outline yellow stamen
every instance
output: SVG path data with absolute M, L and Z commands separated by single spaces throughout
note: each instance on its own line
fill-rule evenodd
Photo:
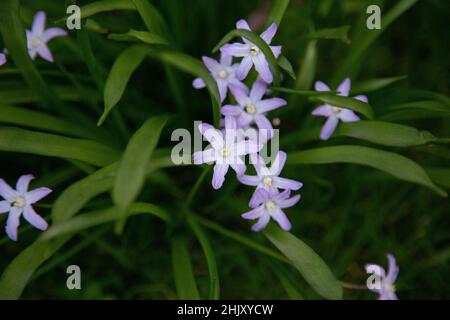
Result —
M 268 177 L 266 177 L 265 179 L 264 177 L 263 183 L 265 187 L 269 187 L 272 186 L 272 178 Z
M 333 112 L 335 112 L 336 113 L 341 111 L 341 108 L 336 107 L 332 107 Z
M 11 202 L 12 206 L 19 207 L 23 207 L 25 204 L 25 199 L 21 197 L 16 197 L 18 198 L 14 198 Z
M 277 207 L 275 203 L 269 200 L 270 201 L 266 202 L 266 206 L 267 210 L 273 212 L 275 211 Z
M 251 48 L 250 51 L 253 56 L 255 56 L 259 54 L 260 50 L 258 47 L 255 46 Z
M 245 108 L 246 112 L 249 113 L 254 113 L 256 111 L 256 107 L 254 105 L 250 104 L 251 105 L 247 105 Z
M 219 72 L 219 77 L 222 79 L 226 79 L 228 76 L 229 75 L 227 71 L 223 70 Z
M 231 151 L 227 148 L 223 148 L 220 153 L 221 153 L 222 156 L 225 157 L 229 156 L 230 152 Z
M 31 38 L 31 42 L 30 40 L 32 46 L 35 47 L 36 47 L 40 46 L 42 42 L 38 37 L 32 36 Z

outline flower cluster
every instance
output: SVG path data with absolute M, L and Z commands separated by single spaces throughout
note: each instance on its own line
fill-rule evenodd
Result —
M 266 98 L 268 91 L 267 85 L 273 82 L 273 76 L 266 57 L 260 48 L 243 37 L 243 43 L 224 44 L 220 49 L 221 56 L 219 61 L 203 56 L 203 61 L 217 83 L 222 104 L 227 97 L 228 93 L 232 94 L 237 104 L 224 104 L 221 108 L 222 119 L 221 124 L 222 128 L 218 129 L 208 124 L 203 123 L 199 125 L 198 130 L 210 144 L 204 151 L 194 152 L 193 157 L 193 164 L 215 163 L 212 183 L 213 189 L 219 189 L 223 184 L 230 166 L 235 172 L 238 180 L 243 184 L 256 187 L 248 206 L 253 209 L 241 216 L 246 219 L 257 220 L 251 230 L 259 231 L 266 227 L 271 218 L 277 222 L 283 230 L 290 230 L 291 224 L 282 209 L 294 206 L 300 199 L 300 195 L 291 196 L 291 192 L 302 188 L 302 183 L 279 176 L 285 163 L 287 156 L 285 152 L 279 150 L 269 169 L 259 153 L 265 143 L 271 139 L 274 135 L 271 121 L 267 118 L 267 113 L 286 105 L 286 101 L 280 98 Z M 277 31 L 277 26 L 274 22 L 270 27 L 261 34 L 261 37 L 269 46 Z M 249 88 L 244 83 L 253 65 L 259 76 Z M 244 159 L 248 155 L 258 175 L 254 176 L 245 174 L 247 169 Z M 251 30 L 245 20 L 239 20 L 235 26 L 239 29 Z M 198 78 L 193 81 L 194 88 L 202 88 L 206 85 L 202 79 Z M 270 46 L 275 58 L 281 54 L 281 46 Z M 233 58 L 241 58 L 240 63 L 233 63 Z
M 50 40 L 56 37 L 64 36 L 68 35 L 66 31 L 60 28 L 51 28 L 45 29 L 46 21 L 46 15 L 44 11 L 38 11 L 35 15 L 33 19 L 32 26 L 31 30 L 26 30 L 26 35 L 28 52 L 31 59 L 35 60 L 38 55 L 49 62 L 54 62 L 53 56 L 47 45 Z M 6 63 L 7 61 L 8 50 L 4 48 L 3 53 L 0 53 L 0 66 Z
M 0 195 L 4 200 L 0 201 L 0 214 L 9 213 L 6 224 L 6 233 L 11 240 L 17 241 L 18 235 L 18 228 L 20 224 L 20 217 L 23 216 L 31 224 L 38 229 L 42 230 L 46 230 L 48 226 L 46 221 L 34 211 L 32 205 L 48 195 L 52 190 L 44 187 L 29 191 L 28 190 L 30 181 L 35 178 L 31 175 L 23 175 L 18 179 L 16 186 L 16 191 L 12 188 L 2 179 L 0 179 Z

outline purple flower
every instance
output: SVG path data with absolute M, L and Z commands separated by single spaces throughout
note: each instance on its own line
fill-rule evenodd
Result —
M 265 56 L 261 51 L 261 49 L 247 39 L 243 38 L 244 43 L 240 43 L 226 44 L 220 48 L 222 53 L 235 57 L 241 57 L 243 58 L 236 72 L 237 78 L 241 80 L 245 78 L 253 65 L 254 65 L 256 70 L 264 81 L 271 84 L 273 80 L 273 76 L 270 69 L 269 64 Z M 277 29 L 276 23 L 271 24 L 260 36 L 269 46 L 276 33 Z M 245 20 L 240 20 L 236 23 L 236 27 L 239 29 L 251 30 L 248 24 Z M 270 48 L 277 59 L 281 53 L 281 46 L 270 46 Z
M 253 85 L 249 95 L 240 87 L 234 85 L 230 85 L 230 89 L 239 104 L 237 106 L 229 105 L 223 106 L 221 109 L 221 113 L 226 116 L 232 116 L 237 118 L 237 126 L 240 128 L 246 128 L 253 123 L 255 123 L 259 129 L 264 129 L 269 131 L 271 137 L 273 128 L 271 123 L 267 118 L 265 114 L 268 112 L 286 105 L 286 101 L 280 98 L 276 98 L 262 99 L 266 91 L 267 87 L 266 83 L 258 79 Z
M 222 53 L 221 55 L 220 62 L 208 57 L 204 56 L 202 59 L 207 68 L 210 72 L 214 79 L 216 80 L 220 95 L 222 103 L 226 98 L 229 85 L 233 84 L 243 89 L 244 90 L 248 90 L 246 86 L 239 80 L 237 79 L 235 75 L 238 64 L 232 64 L 232 57 Z M 197 77 L 193 82 L 194 88 L 199 89 L 204 88 L 206 85 L 203 79 Z
M 387 275 L 384 268 L 378 265 L 374 264 L 367 264 L 365 267 L 367 273 L 371 273 L 376 275 L 380 278 L 381 282 L 378 288 L 369 288 L 370 290 L 379 294 L 379 300 L 396 300 L 398 299 L 395 293 L 395 289 L 394 282 L 395 282 L 399 272 L 399 269 L 396 263 L 394 256 L 390 254 L 387 255 L 388 263 L 388 271 Z
M 254 176 L 244 175 L 238 177 L 238 180 L 245 185 L 254 186 L 258 189 L 262 188 L 272 193 L 279 191 L 276 189 L 289 190 L 299 190 L 304 185 L 300 182 L 285 178 L 279 177 L 280 174 L 284 166 L 287 156 L 285 152 L 279 150 L 270 168 L 267 168 L 262 157 L 258 155 L 252 155 L 252 162 L 258 175 Z M 253 207 L 257 199 L 256 190 L 250 202 L 250 207 Z
M 216 129 L 211 125 L 203 123 L 198 126 L 199 130 L 209 143 L 211 147 L 193 154 L 193 163 L 199 165 L 199 164 L 215 162 L 212 184 L 214 189 L 219 189 L 225 180 L 225 176 L 230 166 L 232 167 L 238 176 L 243 174 L 246 170 L 246 166 L 242 158 L 245 155 L 259 152 L 263 146 L 251 140 L 237 141 L 236 132 L 236 121 L 231 117 L 225 117 L 225 132 Z
M 291 224 L 285 214 L 281 209 L 294 206 L 300 199 L 300 195 L 297 195 L 290 198 L 290 190 L 286 190 L 280 193 L 269 193 L 266 189 L 260 188 L 256 190 L 255 202 L 252 210 L 242 215 L 243 218 L 252 220 L 257 219 L 259 220 L 252 226 L 252 230 L 256 232 L 261 230 L 266 227 L 271 218 L 277 222 L 283 230 L 289 231 L 291 228 Z
M 6 225 L 6 233 L 10 239 L 16 241 L 17 239 L 18 228 L 20 223 L 20 217 L 23 213 L 23 217 L 31 224 L 38 229 L 42 230 L 46 230 L 48 226 L 46 221 L 33 210 L 32 205 L 48 195 L 52 190 L 44 187 L 29 191 L 28 190 L 29 182 L 35 178 L 31 175 L 22 175 L 19 179 L 16 185 L 16 190 L 12 189 L 3 179 L 0 179 L 0 196 L 6 200 L 0 202 L 0 213 L 9 213 Z
M 60 28 L 53 28 L 45 29 L 46 19 L 46 15 L 44 11 L 40 11 L 35 14 L 33 21 L 31 30 L 26 30 L 27 42 L 29 54 L 33 61 L 38 55 L 49 62 L 53 62 L 53 57 L 47 45 L 50 40 L 56 37 L 62 36 L 66 36 L 67 32 Z
M 358 116 L 351 110 L 345 108 L 341 108 L 333 106 L 328 104 L 323 105 L 319 106 L 314 110 L 313 109 L 312 115 L 317 116 L 322 116 L 328 118 L 326 122 L 321 131 L 320 137 L 322 140 L 326 140 L 332 135 L 336 128 L 339 121 L 340 120 L 344 122 L 354 122 L 360 120 Z M 351 84 L 350 78 L 346 78 L 338 87 L 337 90 L 340 96 L 349 96 Z M 326 91 L 330 91 L 330 88 L 324 83 L 318 80 L 315 84 L 315 90 L 322 92 Z M 359 95 L 354 97 L 354 98 L 367 103 L 368 101 L 367 97 L 363 95 Z

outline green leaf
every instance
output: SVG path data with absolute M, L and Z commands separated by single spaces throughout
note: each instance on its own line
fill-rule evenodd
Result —
M 338 107 L 350 109 L 357 112 L 361 113 L 369 119 L 372 119 L 374 116 L 372 108 L 369 104 L 356 99 L 355 98 L 335 95 L 327 94 L 323 94 L 325 95 L 320 95 L 314 98 L 315 99 L 327 104 Z
M 272 3 L 272 9 L 269 16 L 268 21 L 270 23 L 274 22 L 279 26 L 285 14 L 290 2 L 290 0 L 273 0 Z
M 121 209 L 125 211 L 128 207 L 137 197 L 144 184 L 146 171 L 148 163 L 157 144 L 162 130 L 167 120 L 167 117 L 155 117 L 147 120 L 135 134 L 131 138 L 120 162 L 116 177 L 112 196 L 115 204 Z
M 242 29 L 234 29 L 225 35 L 222 39 L 216 46 L 213 50 L 213 52 L 217 52 L 220 48 L 222 46 L 227 43 L 231 40 L 236 37 L 241 37 L 245 38 L 251 42 L 259 48 L 262 52 L 266 58 L 268 62 L 274 78 L 274 85 L 278 86 L 280 78 L 280 73 L 278 63 L 272 51 L 269 46 L 260 36 L 255 33 L 248 30 Z
M 113 11 L 118 10 L 136 10 L 136 6 L 129 0 L 104 0 L 102 1 L 96 1 L 88 4 L 81 7 L 81 18 L 84 19 L 95 15 L 100 13 Z M 58 22 L 68 19 L 66 17 L 57 21 Z
M 65 236 L 69 234 L 75 234 L 87 229 L 106 223 L 115 221 L 120 219 L 124 216 L 122 212 L 119 208 L 114 207 L 106 209 L 100 210 L 80 214 L 70 219 L 54 224 L 46 231 L 45 231 L 37 241 L 45 242 L 57 237 Z M 160 218 L 166 222 L 170 221 L 170 217 L 161 207 L 148 203 L 136 203 L 131 206 L 127 212 L 127 216 L 131 216 L 139 214 L 150 214 Z
M 442 139 L 437 138 L 427 131 L 420 131 L 415 128 L 403 125 L 379 121 L 359 121 L 357 122 L 340 124 L 334 136 L 347 136 L 356 138 L 383 145 L 397 147 L 403 147 L 416 146 L 434 142 L 442 141 Z
M 289 164 L 319 164 L 342 163 L 350 163 L 368 166 L 386 172 L 399 179 L 425 186 L 442 196 L 447 196 L 446 192 L 435 185 L 431 180 L 422 167 L 415 162 L 403 156 L 390 152 L 385 151 L 362 146 L 343 145 L 339 146 L 326 147 L 290 153 L 287 162 Z
M 188 217 L 188 222 L 201 245 L 207 261 L 209 273 L 210 286 L 209 295 L 209 299 L 214 300 L 218 300 L 220 296 L 220 291 L 219 276 L 214 252 L 212 247 L 208 238 L 201 227 L 193 217 L 190 214 Z
M 428 167 L 427 166 L 426 171 L 434 182 L 446 188 L 446 189 L 450 189 L 450 169 L 448 168 L 432 167 Z
M 282 230 L 272 223 L 262 232 L 287 258 L 288 258 L 305 279 L 317 293 L 326 298 L 329 299 L 337 300 L 342 298 L 342 287 L 323 260 L 308 246 L 303 242 L 290 233 Z
M 398 76 L 394 77 L 378 78 L 371 79 L 356 83 L 351 89 L 351 93 L 352 95 L 356 95 L 361 93 L 365 93 L 381 89 L 386 87 L 396 82 L 403 80 L 407 78 L 407 76 Z
M 346 25 L 348 26 L 344 26 L 336 28 L 330 28 L 317 30 L 313 32 L 308 35 L 308 38 L 313 39 L 336 39 L 348 44 L 350 43 L 350 41 L 348 37 L 348 31 L 350 30 L 350 26 Z
M 301 68 L 300 68 L 297 76 L 297 80 L 295 85 L 295 89 L 299 89 L 304 90 L 310 89 L 314 80 L 316 72 L 317 58 L 317 42 L 318 41 L 314 40 L 309 41 L 304 55 L 301 64 Z M 293 103 L 295 101 L 290 101 Z
M 46 108 L 50 108 L 63 109 L 62 104 L 56 95 L 46 83 L 34 65 L 28 54 L 26 41 L 25 30 L 21 22 L 19 13 L 20 9 L 20 5 L 18 0 L 2 0 L 0 3 L 0 10 L 2 18 L 0 20 L 0 31 L 5 45 L 8 49 L 9 55 L 15 63 L 27 83 L 40 98 Z
M 294 94 L 296 95 L 315 96 L 325 95 L 324 94 L 324 92 L 320 92 L 311 90 L 300 90 L 287 88 L 281 87 L 270 87 L 271 90 L 277 91 Z M 328 94 L 333 91 L 329 91 L 331 92 L 327 92 L 326 94 Z
M 167 40 L 161 36 L 154 33 L 149 32 L 145 31 L 138 31 L 132 29 L 126 33 L 113 33 L 108 35 L 109 39 L 121 41 L 140 41 L 150 45 L 167 45 L 169 44 Z
M 161 36 L 167 37 L 168 33 L 166 23 L 164 19 L 157 9 L 147 0 L 132 0 L 144 23 L 147 28 L 150 32 L 155 33 Z
M 360 27 L 362 31 L 356 39 L 352 41 L 352 45 L 348 49 L 348 54 L 345 59 L 340 65 L 340 67 L 333 77 L 333 83 L 335 84 L 347 77 L 354 79 L 356 77 L 362 62 L 363 57 L 366 51 L 369 47 L 389 26 L 392 23 L 402 14 L 415 4 L 419 0 L 400 0 L 386 13 L 382 13 L 381 24 L 381 30 L 376 29 L 372 30 L 367 29 L 365 25 L 366 20 L 365 18 L 361 19 L 363 24 Z M 365 11 L 361 14 L 366 18 L 366 13 Z
M 292 66 L 290 62 L 285 56 L 281 55 L 279 58 L 278 63 L 279 67 L 288 73 L 288 74 L 292 79 L 296 80 L 296 76 Z
M 124 50 L 115 61 L 107 78 L 104 91 L 104 103 L 105 101 L 104 111 L 97 125 L 101 125 L 114 107 L 121 99 L 125 91 L 127 85 L 132 74 L 138 67 L 149 53 L 152 48 L 142 45 L 136 45 Z
M 176 288 L 179 299 L 184 300 L 199 300 L 200 297 L 195 280 L 192 268 L 188 250 L 184 238 L 177 236 L 171 240 L 172 256 L 172 263 L 175 280 Z
M 118 159 L 119 152 L 109 147 L 94 141 L 70 138 L 56 135 L 38 132 L 15 128 L 0 127 L 0 150 L 10 152 L 14 152 L 27 153 L 60 158 L 80 160 L 93 165 L 100 166 L 108 165 Z

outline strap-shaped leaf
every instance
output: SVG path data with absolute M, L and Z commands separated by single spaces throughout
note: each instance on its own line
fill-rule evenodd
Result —
M 184 300 L 196 300 L 200 299 L 200 297 L 197 286 L 195 280 L 187 247 L 186 242 L 184 238 L 180 236 L 176 236 L 171 240 L 172 258 L 172 263 L 175 280 L 176 288 L 179 299 Z
M 350 30 L 350 26 L 341 26 L 343 27 L 331 28 L 317 30 L 312 33 L 308 35 L 308 38 L 313 39 L 336 39 L 348 44 L 350 43 L 350 39 L 348 37 L 348 31 Z
M 4 151 L 13 152 L 27 153 L 66 159 L 73 159 L 83 161 L 96 166 L 105 166 L 117 160 L 120 153 L 116 150 L 102 144 L 89 140 L 71 138 L 50 134 L 15 128 L 0 127 L 0 150 Z
M 268 22 L 270 23 L 274 22 L 278 25 L 280 24 L 285 14 L 290 2 L 290 0 L 276 0 L 272 1 L 272 9 L 269 16 Z
M 113 192 L 113 200 L 118 207 L 124 210 L 135 200 L 144 184 L 145 176 L 148 163 L 157 144 L 162 130 L 167 120 L 167 117 L 155 117 L 147 120 L 135 134 L 131 138 L 120 162 L 115 180 Z
M 297 270 L 301 273 L 304 278 L 312 287 L 317 293 L 326 298 L 336 300 L 342 298 L 342 288 L 340 284 L 326 264 L 310 247 L 290 233 L 282 230 L 272 223 L 264 230 L 264 235 L 290 260 Z
M 386 172 L 399 179 L 425 186 L 431 189 L 441 196 L 447 196 L 447 193 L 433 183 L 422 167 L 415 162 L 403 156 L 390 152 L 362 146 L 347 145 L 339 146 L 326 147 L 290 153 L 287 162 L 289 164 L 318 164 L 341 163 L 348 163 L 364 165 Z
M 167 40 L 161 36 L 157 34 L 145 31 L 139 31 L 131 29 L 126 33 L 113 33 L 108 35 L 109 39 L 121 41 L 140 41 L 150 45 L 167 45 L 169 44 Z

